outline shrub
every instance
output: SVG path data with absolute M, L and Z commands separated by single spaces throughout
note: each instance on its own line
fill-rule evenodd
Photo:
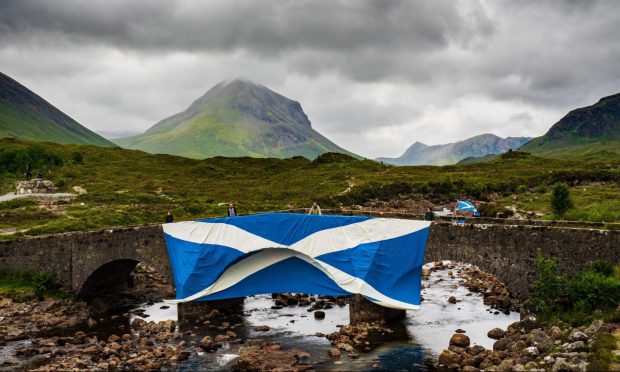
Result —
M 610 261 L 606 260 L 600 260 L 595 262 L 590 265 L 589 270 L 593 271 L 594 272 L 599 273 L 607 277 L 612 276 L 613 274 L 614 267 L 612 263 Z
M 525 185 L 519 185 L 517 188 L 517 193 L 522 194 L 527 192 L 527 186 Z
M 554 214 L 563 217 L 567 211 L 573 207 L 573 203 L 570 195 L 570 191 L 568 186 L 564 183 L 559 183 L 554 186 L 552 191 L 551 198 L 551 208 Z
M 42 300 L 45 293 L 53 292 L 57 292 L 60 288 L 60 286 L 53 274 L 46 272 L 37 272 L 32 275 L 32 283 L 34 284 L 36 297 Z
M 611 276 L 607 276 L 594 270 L 589 269 L 573 278 L 568 285 L 568 292 L 570 300 L 573 304 L 579 302 L 579 310 L 586 311 L 594 307 L 598 307 L 602 308 L 606 307 L 615 306 L 620 302 L 620 282 Z
M 18 174 L 25 171 L 26 162 L 30 164 L 30 169 L 34 171 L 35 170 L 53 166 L 63 166 L 63 159 L 57 154 L 48 151 L 40 145 L 33 145 L 28 147 L 19 149 L 0 149 L 0 173 L 6 172 L 11 173 Z
M 532 303 L 543 313 L 547 313 L 557 308 L 565 294 L 564 290 L 566 281 L 564 276 L 557 274 L 557 262 L 553 259 L 548 259 L 543 256 L 539 249 L 535 261 L 535 266 L 537 273 L 537 277 L 534 283 L 531 298 Z
M 71 157 L 72 161 L 76 164 L 83 164 L 83 155 L 79 152 L 73 152 L 71 155 Z

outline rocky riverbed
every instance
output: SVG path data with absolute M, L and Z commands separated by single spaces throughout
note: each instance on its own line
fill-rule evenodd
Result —
M 349 326 L 346 298 L 292 294 L 254 296 L 246 299 L 243 312 L 234 317 L 214 311 L 204 315 L 200 322 L 185 323 L 177 321 L 177 308 L 159 301 L 171 295 L 171 289 L 156 272 L 140 266 L 133 277 L 131 289 L 122 296 L 85 302 L 63 300 L 17 303 L 7 299 L 0 300 L 0 369 L 13 370 L 17 368 L 45 370 L 89 369 L 145 370 L 149 369 L 186 370 L 204 369 L 217 370 L 267 370 L 272 369 L 295 370 L 423 370 L 437 367 L 455 369 L 533 367 L 551 369 L 557 364 L 580 368 L 594 336 L 601 328 L 580 330 L 588 339 L 570 328 L 553 333 L 531 320 L 519 322 L 518 303 L 509 297 L 505 288 L 491 276 L 472 267 L 451 262 L 440 262 L 426 265 L 424 272 L 423 304 L 421 310 L 408 312 L 404 321 L 388 325 L 365 324 Z M 546 359 L 549 344 L 556 351 L 562 349 L 566 352 Z

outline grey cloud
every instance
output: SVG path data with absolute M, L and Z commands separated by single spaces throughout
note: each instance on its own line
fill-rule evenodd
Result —
M 88 126 L 111 133 L 143 130 L 164 117 L 180 111 L 219 80 L 243 75 L 301 102 L 316 128 L 343 146 L 367 156 L 397 155 L 417 139 L 429 144 L 448 142 L 489 131 L 504 135 L 540 135 L 570 109 L 595 102 L 599 97 L 618 92 L 620 77 L 617 66 L 620 55 L 620 2 L 612 0 L 470 0 L 404 1 L 365 0 L 157 1 L 3 0 L 0 4 L 0 68 Z M 518 116 L 529 112 L 531 120 Z M 385 95 L 373 94 L 385 88 Z

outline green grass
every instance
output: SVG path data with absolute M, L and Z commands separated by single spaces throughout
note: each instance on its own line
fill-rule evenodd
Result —
M 0 270 L 0 297 L 8 297 L 18 302 L 27 301 L 37 298 L 42 299 L 46 297 L 57 298 L 65 298 L 69 295 L 61 290 L 57 280 L 53 275 L 47 272 L 43 272 L 23 271 L 10 273 Z
M 610 370 L 610 366 L 615 363 L 620 363 L 620 358 L 611 352 L 618 349 L 619 340 L 611 334 L 599 334 L 593 346 L 593 351 L 590 356 L 589 361 L 588 369 L 594 371 L 605 371 Z
M 620 183 L 607 183 L 605 184 L 595 184 L 571 187 L 571 197 L 574 203 L 574 207 L 567 212 L 563 219 L 567 220 L 597 222 L 615 222 L 620 221 Z M 551 188 L 546 187 L 544 193 L 537 192 L 541 190 L 532 189 L 526 193 L 509 195 L 501 199 L 502 206 L 513 206 L 524 213 L 531 212 L 536 212 L 542 214 L 541 218 L 551 220 L 559 218 L 551 213 Z
M 514 201 L 511 196 L 523 187 L 533 190 L 542 184 L 548 189 L 556 182 L 608 182 L 604 185 L 586 186 L 586 193 L 573 188 L 575 203 L 579 208 L 607 210 L 603 215 L 620 222 L 620 217 L 614 211 L 619 199 L 617 194 L 620 171 L 617 163 L 591 163 L 544 159 L 524 154 L 503 155 L 489 162 L 463 165 L 398 167 L 384 165 L 368 160 L 359 160 L 344 156 L 325 155 L 314 161 L 299 157 L 284 159 L 242 157 L 238 158 L 219 157 L 197 160 L 167 155 L 154 155 L 139 151 L 83 145 L 61 145 L 49 143 L 39 143 L 43 148 L 63 158 L 63 165 L 50 168 L 46 176 L 61 187 L 60 191 L 72 192 L 73 186 L 81 186 L 88 191 L 67 204 L 62 202 L 49 205 L 36 205 L 31 202 L 0 203 L 0 228 L 30 229 L 20 234 L 34 235 L 122 225 L 161 222 L 167 210 L 172 210 L 176 220 L 220 216 L 226 214 L 226 206 L 220 203 L 236 202 L 240 213 L 308 207 L 315 200 L 321 200 L 322 207 L 337 207 L 342 202 L 346 206 L 363 203 L 372 197 L 397 198 L 403 193 L 424 193 L 424 197 L 440 202 L 476 194 L 483 200 L 503 194 L 502 204 L 518 202 L 521 209 L 547 211 L 546 194 L 526 193 L 517 195 Z M 0 173 L 0 192 L 6 193 L 14 190 L 17 177 L 14 173 Z M 28 148 L 33 143 L 0 138 L 0 149 Z M 76 151 L 83 155 L 82 163 L 72 161 Z M 12 235 L 0 235 L 0 239 L 11 239 Z M 447 187 L 444 183 L 447 175 L 451 182 Z M 590 219 L 579 214 L 578 218 Z M 352 185 L 350 192 L 344 192 Z

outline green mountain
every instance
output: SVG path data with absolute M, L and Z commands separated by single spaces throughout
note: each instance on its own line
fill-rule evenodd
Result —
M 289 99 L 259 84 L 240 79 L 219 83 L 195 101 L 184 111 L 158 122 L 144 133 L 136 136 L 114 140 L 122 147 L 142 150 L 147 152 L 176 155 L 198 159 L 217 156 L 238 157 L 242 156 L 286 158 L 300 155 L 310 159 L 327 152 L 335 152 L 353 155 L 336 145 L 313 129 L 307 116 L 298 102 Z
M 602 98 L 596 104 L 571 111 L 559 121 L 551 127 L 545 135 L 533 139 L 521 147 L 520 150 L 530 152 L 541 156 L 563 158 L 593 160 L 600 160 L 612 158 L 620 158 L 620 93 Z
M 457 163 L 466 158 L 486 156 L 492 154 L 500 154 L 512 149 L 516 149 L 531 138 L 525 137 L 514 137 L 502 138 L 492 134 L 483 134 L 461 141 L 447 144 L 430 146 L 417 142 L 407 149 L 404 154 L 397 158 L 378 158 L 377 160 L 385 163 L 397 165 L 448 165 Z
M 6 137 L 37 141 L 52 142 L 64 144 L 89 144 L 111 147 L 116 145 L 97 134 L 84 127 L 49 103 L 13 79 L 0 72 L 0 137 Z

